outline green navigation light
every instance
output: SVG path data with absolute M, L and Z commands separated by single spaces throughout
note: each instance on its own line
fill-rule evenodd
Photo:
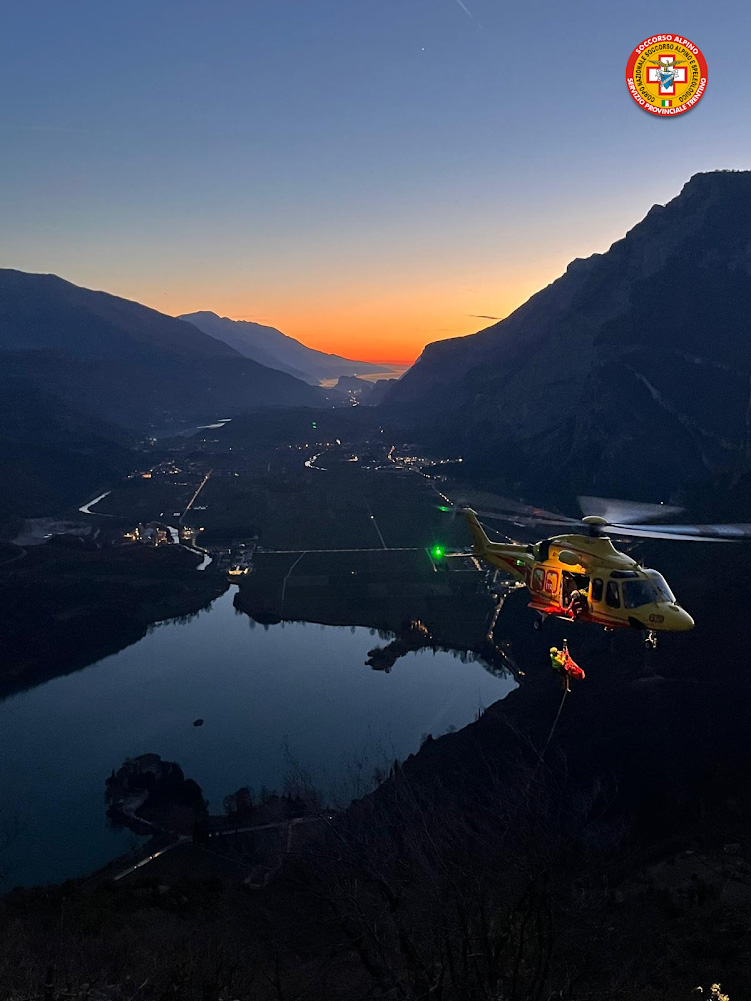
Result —
M 438 545 L 434 546 L 431 552 L 434 559 L 439 559 L 443 557 L 445 553 L 444 548 Z

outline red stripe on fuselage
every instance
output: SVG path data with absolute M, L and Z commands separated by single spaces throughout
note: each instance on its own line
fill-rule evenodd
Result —
M 497 560 L 506 564 L 517 577 L 522 577 L 527 581 L 529 573 L 529 568 L 525 565 L 523 561 L 521 567 L 517 561 L 518 557 L 508 556 L 492 552 L 488 555 L 492 557 L 490 561 Z
M 596 624 L 603 624 L 615 627 L 626 628 L 631 628 L 630 623 L 619 618 L 615 618 L 598 612 L 590 612 L 585 616 L 581 616 L 578 621 L 585 622 L 592 622 Z M 571 615 L 566 614 L 565 610 L 561 606 L 553 605 L 544 605 L 537 603 L 534 600 L 529 603 L 528 607 L 534 610 L 549 616 L 559 617 L 571 621 L 575 621 Z

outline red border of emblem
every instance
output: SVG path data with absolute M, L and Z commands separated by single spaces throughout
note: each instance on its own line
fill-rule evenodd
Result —
M 637 45 L 630 55 L 626 70 L 626 80 L 630 95 L 637 105 L 647 112 L 657 116 L 674 117 L 692 109 L 705 94 L 708 78 L 707 63 L 701 50 L 692 42 L 684 36 L 667 34 L 658 36 L 649 36 Z M 633 78 L 634 68 L 638 59 L 646 48 L 653 44 L 658 45 L 662 42 L 674 42 L 678 39 L 682 40 L 677 44 L 682 44 L 691 49 L 699 65 L 700 71 L 700 82 L 699 87 L 688 103 L 682 102 L 677 107 L 665 108 L 661 106 L 653 106 L 640 95 L 636 89 Z

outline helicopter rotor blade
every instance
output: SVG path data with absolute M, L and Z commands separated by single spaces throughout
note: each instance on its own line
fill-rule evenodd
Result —
M 645 538 L 700 542 L 730 542 L 751 539 L 751 524 L 744 523 L 728 524 L 648 524 L 656 519 L 683 512 L 681 507 L 583 496 L 578 498 L 580 506 L 587 517 L 602 519 L 602 523 L 590 524 L 538 508 L 527 507 L 508 510 L 480 510 L 472 508 L 478 518 L 524 527 L 546 526 L 567 528 L 572 533 L 630 538 Z M 440 506 L 440 510 L 451 511 L 453 517 L 458 517 L 468 505 L 455 500 L 450 507 Z
M 602 498 L 590 496 L 581 496 L 577 499 L 583 515 L 601 517 L 610 524 L 635 525 L 653 521 L 665 517 L 680 514 L 683 509 L 675 506 Z
M 450 514 L 450 519 L 452 523 L 463 514 L 465 510 L 472 510 L 477 517 L 484 517 L 486 513 L 477 511 L 468 504 L 462 500 L 457 499 L 447 504 L 438 504 L 433 506 L 439 511 Z M 516 541 L 512 537 L 506 534 L 494 527 L 489 527 L 481 524 L 486 532 L 499 536 L 508 541 L 512 542 Z M 493 514 L 489 514 L 491 518 L 495 516 Z M 469 555 L 473 555 L 470 551 Z
M 502 512 L 481 510 L 475 512 L 478 516 L 493 520 L 509 522 L 521 526 L 551 525 L 556 526 L 577 526 L 581 529 L 581 521 L 563 516 L 530 516 L 513 512 Z
M 485 511 L 487 515 L 506 520 L 516 520 L 545 518 L 555 520 L 567 517 L 557 512 L 547 510 L 536 505 L 526 504 L 501 495 L 486 491 L 469 490 L 466 494 L 450 498 L 440 491 L 436 491 L 445 503 L 463 507 L 468 506 L 477 511 Z M 578 523 L 578 519 L 570 519 L 571 523 Z
M 670 525 L 656 525 L 645 528 L 639 526 L 614 524 L 604 528 L 605 534 L 621 535 L 629 537 L 679 540 L 684 541 L 709 542 L 723 542 L 742 541 L 751 538 L 751 524 Z

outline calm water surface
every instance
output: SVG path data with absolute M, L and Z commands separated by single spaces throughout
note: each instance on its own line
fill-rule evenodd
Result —
M 417 750 L 423 733 L 438 735 L 473 720 L 478 710 L 505 696 L 516 683 L 492 676 L 477 662 L 462 663 L 456 654 L 419 651 L 397 661 L 391 673 L 376 672 L 364 665 L 368 650 L 386 643 L 369 629 L 290 623 L 264 628 L 233 609 L 233 588 L 189 622 L 158 625 L 140 642 L 77 673 L 51 681 L 0 702 L 0 729 L 3 751 L 0 761 L 0 827 L 18 826 L 11 848 L 0 856 L 0 869 L 9 870 L 2 886 L 58 881 L 87 873 L 142 840 L 129 833 L 111 830 L 104 814 L 104 780 L 127 757 L 151 751 L 180 764 L 186 775 L 200 783 L 213 811 L 221 813 L 222 797 L 243 785 L 280 789 L 293 757 L 310 773 L 314 782 L 332 794 L 351 795 L 351 780 L 359 762 L 368 778 L 376 767 Z M 199 729 L 191 724 L 198 716 L 206 721 Z

